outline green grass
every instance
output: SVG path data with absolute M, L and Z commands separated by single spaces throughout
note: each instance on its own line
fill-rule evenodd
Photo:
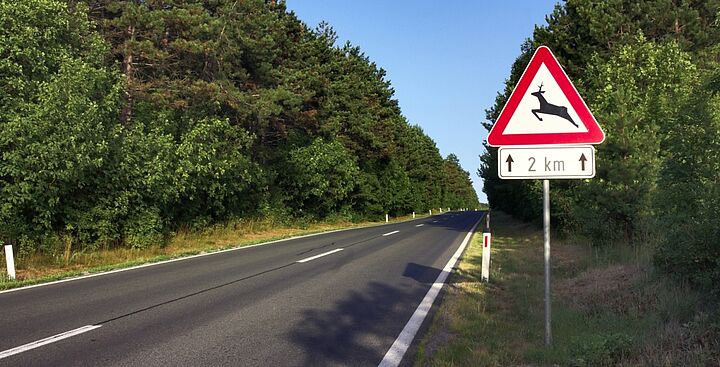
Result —
M 511 366 L 515 365 L 610 366 L 693 366 L 720 365 L 720 320 L 712 307 L 707 307 L 700 295 L 688 287 L 652 273 L 647 250 L 624 247 L 610 248 L 595 252 L 586 246 L 555 241 L 552 245 L 552 325 L 553 343 L 551 349 L 544 346 L 544 300 L 542 231 L 528 224 L 520 223 L 501 213 L 493 212 L 493 250 L 489 284 L 479 282 L 481 263 L 481 236 L 475 236 L 455 274 L 426 334 L 420 343 L 415 366 Z

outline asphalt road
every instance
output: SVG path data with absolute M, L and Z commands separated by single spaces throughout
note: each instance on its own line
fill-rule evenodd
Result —
M 324 234 L 61 283 L 0 294 L 0 366 L 327 366 L 332 365 L 377 366 L 467 233 L 484 213 L 478 212 L 454 212 L 408 222 Z M 4 357 L 3 353 L 18 347 L 39 342 L 41 346 Z

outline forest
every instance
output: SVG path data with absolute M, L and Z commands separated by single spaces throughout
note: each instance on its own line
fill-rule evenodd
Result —
M 54 254 L 71 245 L 75 252 L 112 248 L 141 248 L 164 243 L 178 228 L 197 230 L 238 218 L 262 217 L 359 220 L 426 212 L 434 208 L 476 208 L 479 204 L 469 176 L 454 155 L 442 156 L 432 139 L 403 116 L 385 71 L 364 55 L 360 48 L 349 43 L 338 47 L 332 26 L 322 23 L 313 29 L 299 20 L 281 1 L 179 0 L 104 0 L 0 0 L 0 213 L 0 242 L 14 245 L 20 257 L 38 253 Z
M 691 1 L 664 0 L 610 1 L 569 0 L 556 6 L 545 25 L 536 27 L 532 36 L 523 44 L 503 90 L 498 93 L 495 104 L 487 110 L 486 129 L 490 129 L 536 48 L 544 44 L 551 49 L 587 103 L 606 135 L 606 141 L 596 147 L 597 174 L 593 180 L 551 180 L 551 201 L 552 225 L 561 234 L 584 238 L 598 248 L 612 246 L 651 247 L 654 265 L 661 273 L 670 274 L 699 288 L 720 294 L 720 122 L 720 2 L 715 0 Z M 537 180 L 499 180 L 497 174 L 497 149 L 486 147 L 478 173 L 485 181 L 485 190 L 491 207 L 502 210 L 524 220 L 540 220 L 542 208 L 542 182 Z

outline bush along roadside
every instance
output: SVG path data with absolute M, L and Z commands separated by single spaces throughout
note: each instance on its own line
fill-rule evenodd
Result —
M 551 348 L 544 347 L 543 268 L 542 230 L 531 224 L 522 223 L 500 212 L 493 212 L 493 241 L 490 283 L 480 283 L 482 244 L 482 236 L 475 236 L 451 280 L 447 292 L 418 348 L 415 366 L 497 366 L 522 365 L 606 366 L 720 366 L 720 316 L 717 310 L 717 300 L 705 298 L 686 284 L 676 282 L 653 272 L 649 250 L 624 246 L 594 251 L 587 245 L 555 240 L 552 246 L 552 318 L 553 344 Z

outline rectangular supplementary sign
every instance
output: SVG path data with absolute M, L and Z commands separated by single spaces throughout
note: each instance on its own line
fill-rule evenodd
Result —
M 537 146 L 515 147 L 500 147 L 498 154 L 498 173 L 500 178 L 505 179 L 566 179 L 591 178 L 595 176 L 595 151 L 593 146 Z

